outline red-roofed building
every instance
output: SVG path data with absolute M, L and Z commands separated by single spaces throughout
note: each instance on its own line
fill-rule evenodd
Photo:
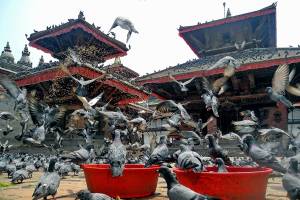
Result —
M 68 22 L 62 24 L 48 27 L 43 31 L 36 31 L 29 36 L 29 45 L 50 54 L 55 58 L 59 60 L 58 62 L 45 63 L 42 59 L 37 67 L 19 73 L 15 80 L 19 86 L 26 87 L 29 91 L 33 89 L 37 90 L 37 95 L 50 105 L 57 104 L 64 104 L 71 109 L 76 108 L 81 105 L 74 92 L 77 83 L 61 70 L 59 66 L 66 56 L 68 49 L 71 49 L 81 56 L 80 64 L 73 64 L 66 66 L 74 77 L 83 77 L 86 79 L 92 79 L 98 77 L 106 71 L 106 68 L 100 65 L 106 60 L 113 58 L 118 58 L 127 55 L 128 50 L 125 44 L 109 36 L 101 31 L 100 28 L 86 22 L 82 12 L 81 11 L 77 19 L 69 19 Z M 112 105 L 122 105 L 131 102 L 141 101 L 148 98 L 149 93 L 141 89 L 137 86 L 126 81 L 128 74 L 130 79 L 139 75 L 130 69 L 120 65 L 117 69 L 115 66 L 113 73 L 108 72 L 114 76 L 101 80 L 96 81 L 87 86 L 88 92 L 88 98 L 92 98 L 105 90 L 104 99 L 105 102 L 110 101 Z M 117 78 L 114 74 L 118 74 Z
M 267 86 L 271 86 L 272 77 L 278 65 L 285 64 L 289 64 L 290 69 L 296 67 L 296 74 L 299 73 L 298 67 L 300 62 L 300 48 L 277 48 L 276 23 L 276 3 L 257 11 L 221 19 L 201 24 L 190 26 L 180 26 L 179 31 L 179 35 L 187 44 L 198 57 L 198 59 L 190 60 L 184 63 L 150 74 L 140 77 L 137 81 L 142 85 L 147 87 L 156 94 L 165 99 L 171 99 L 184 104 L 195 120 L 201 118 L 205 121 L 213 114 L 206 111 L 203 101 L 200 96 L 203 92 L 201 84 L 201 77 L 207 77 L 211 82 L 222 76 L 224 68 L 212 68 L 213 64 L 225 56 L 231 56 L 241 64 L 236 73 L 228 82 L 229 86 L 229 90 L 219 97 L 220 102 L 219 113 L 220 117 L 215 121 L 215 125 L 209 128 L 213 128 L 217 124 L 225 134 L 233 129 L 231 122 L 242 119 L 238 112 L 247 109 L 254 110 L 262 123 L 262 126 L 274 126 L 286 129 L 288 120 L 286 108 L 281 105 L 277 106 L 266 94 L 265 89 Z M 185 93 L 181 92 L 178 85 L 169 78 L 170 74 L 179 81 L 185 81 L 193 77 L 197 78 L 192 83 L 187 86 L 189 91 Z M 297 97 L 288 94 L 289 100 L 296 101 Z M 292 81 L 292 84 L 300 80 L 298 76 Z

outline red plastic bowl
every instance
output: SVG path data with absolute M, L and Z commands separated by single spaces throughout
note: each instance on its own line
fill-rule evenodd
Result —
M 144 165 L 138 164 L 126 164 L 123 172 L 123 176 L 119 177 L 112 177 L 109 164 L 85 164 L 80 166 L 84 171 L 87 186 L 90 191 L 94 193 L 103 193 L 115 198 L 115 197 L 119 196 L 121 198 L 132 198 L 143 197 L 152 195 L 155 191 L 157 186 L 158 178 L 158 172 L 159 166 L 152 166 L 148 168 L 144 168 Z
M 187 171 L 176 168 L 175 167 L 174 171 L 179 182 L 189 188 L 199 193 L 220 198 L 223 200 L 264 200 L 266 192 L 268 177 L 272 172 L 272 169 L 268 168 L 240 167 L 227 167 L 228 173 L 218 173 L 216 167 L 207 167 L 208 172 L 196 173 L 190 170 Z

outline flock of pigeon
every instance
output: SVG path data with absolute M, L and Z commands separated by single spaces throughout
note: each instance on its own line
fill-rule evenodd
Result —
M 118 106 L 113 111 L 108 109 L 108 103 L 101 107 L 96 106 L 102 99 L 104 92 L 88 101 L 86 86 L 94 81 L 106 78 L 110 74 L 104 74 L 92 80 L 78 79 L 72 76 L 67 67 L 61 66 L 62 70 L 79 84 L 75 92 L 78 99 L 83 103 L 83 108 L 75 111 L 69 115 L 84 117 L 86 127 L 79 129 L 71 127 L 66 128 L 67 109 L 62 106 L 50 106 L 38 98 L 37 92 L 33 90 L 27 93 L 26 89 L 20 89 L 15 82 L 5 75 L 0 75 L 0 83 L 15 102 L 14 113 L 8 112 L 0 112 L 0 119 L 6 121 L 6 128 L 2 130 L 4 137 L 15 130 L 9 123 L 13 120 L 18 120 L 22 128 L 21 133 L 14 138 L 28 145 L 38 146 L 55 150 L 57 154 L 50 158 L 40 154 L 32 155 L 21 153 L 8 153 L 10 146 L 7 142 L 1 144 L 0 167 L 0 172 L 6 172 L 13 183 L 20 183 L 25 179 L 31 178 L 33 173 L 41 168 L 45 171 L 37 184 L 33 194 L 33 199 L 47 198 L 47 196 L 55 196 L 60 183 L 61 178 L 71 173 L 77 174 L 80 170 L 79 164 L 86 163 L 106 163 L 110 165 L 111 174 L 114 178 L 122 175 L 126 163 L 140 163 L 147 167 L 154 165 L 161 165 L 159 172 L 166 181 L 168 190 L 168 196 L 170 200 L 213 199 L 219 199 L 215 197 L 209 197 L 195 192 L 180 184 L 172 173 L 170 167 L 175 163 L 178 168 L 199 173 L 206 170 L 207 165 L 216 165 L 219 173 L 228 173 L 227 166 L 252 166 L 269 167 L 283 175 L 283 185 L 291 199 L 300 199 L 300 178 L 298 170 L 298 163 L 300 159 L 300 154 L 297 154 L 300 146 L 299 138 L 278 128 L 259 129 L 259 122 L 253 111 L 247 110 L 240 113 L 244 120 L 232 122 L 237 133 L 231 132 L 223 135 L 220 131 L 204 135 L 202 130 L 212 121 L 213 117 L 219 117 L 218 110 L 219 103 L 217 98 L 226 90 L 227 81 L 234 75 L 239 64 L 234 58 L 227 56 L 216 62 L 214 67 L 224 67 L 223 76 L 211 83 L 207 78 L 201 78 L 203 92 L 201 96 L 206 106 L 207 112 L 212 112 L 212 117 L 203 124 L 201 119 L 194 121 L 182 104 L 169 100 L 162 101 L 156 107 L 150 114 L 138 114 L 134 117 L 124 114 Z M 298 87 L 289 85 L 295 74 L 295 68 L 289 73 L 289 65 L 280 65 L 273 76 L 272 87 L 265 88 L 267 93 L 273 101 L 284 104 L 288 109 L 293 109 L 293 105 L 284 95 L 286 91 L 294 95 L 300 94 Z M 166 117 L 168 122 L 159 129 L 167 132 L 177 133 L 181 138 L 179 148 L 174 152 L 169 151 L 169 146 L 173 145 L 167 134 L 158 136 L 160 141 L 155 145 L 155 139 L 147 139 L 148 126 L 150 122 L 159 117 Z M 85 138 L 86 143 L 77 150 L 64 154 L 63 135 L 67 133 L 78 134 Z M 228 153 L 220 144 L 219 140 L 236 140 L 241 150 L 248 158 L 231 158 Z M 99 134 L 100 127 L 111 135 L 105 139 L 101 149 L 95 149 L 93 142 L 95 134 Z M 77 193 L 77 199 L 112 199 L 104 194 L 97 194 L 84 190 Z M 293 157 L 285 157 L 280 161 L 274 155 L 275 149 L 283 154 L 290 149 L 295 153 Z M 175 81 L 184 93 L 189 89 L 185 87 L 197 78 L 193 78 L 185 82 L 180 82 L 170 75 L 170 78 Z M 196 146 L 206 146 L 207 143 L 207 148 L 210 158 L 205 158 L 196 151 Z M 53 144 L 47 145 L 45 142 L 48 135 L 52 135 L 56 139 Z M 278 139 L 287 138 L 289 145 L 287 150 Z M 72 53 L 69 58 L 76 63 L 76 56 Z M 30 118 L 33 123 L 32 129 L 29 124 Z

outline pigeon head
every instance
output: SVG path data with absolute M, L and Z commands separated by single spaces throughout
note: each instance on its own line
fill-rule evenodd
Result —
M 216 158 L 215 163 L 216 165 L 220 166 L 225 165 L 225 164 L 222 158 Z
M 164 166 L 162 166 L 158 171 L 163 177 L 165 180 L 167 184 L 168 190 L 172 188 L 174 186 L 172 185 L 178 184 L 178 182 L 174 175 L 173 175 L 171 171 L 168 167 Z
M 188 149 L 188 147 L 184 144 L 180 144 L 179 149 L 180 147 L 181 152 L 187 151 Z
M 209 134 L 206 136 L 208 140 L 208 144 L 210 148 L 211 147 L 215 146 L 215 139 L 213 135 Z
M 289 162 L 290 165 L 289 168 L 290 169 L 293 171 L 298 172 L 298 160 L 294 158 L 291 158 Z
M 166 136 L 164 136 L 160 137 L 159 145 L 160 144 L 164 144 L 168 141 L 167 140 Z
M 81 191 L 77 192 L 75 200 L 87 200 L 92 199 L 91 196 L 92 196 L 90 192 L 87 190 L 79 190 Z
M 55 162 L 56 164 L 57 160 L 56 158 L 52 158 L 49 163 L 48 172 L 54 172 L 55 166 Z
M 243 139 L 242 137 L 242 142 L 248 146 L 249 147 L 251 147 L 249 146 L 255 142 L 255 141 L 254 137 L 252 135 L 248 134 L 246 135 L 244 135 Z
M 91 151 L 89 150 L 94 149 L 94 145 L 88 145 L 86 148 L 86 150 Z
M 265 91 L 270 94 L 271 92 L 272 94 L 272 88 L 270 87 L 266 87 Z

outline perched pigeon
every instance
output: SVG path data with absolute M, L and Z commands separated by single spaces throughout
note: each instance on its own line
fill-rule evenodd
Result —
M 99 193 L 91 193 L 90 191 L 86 190 L 80 190 L 76 195 L 76 196 L 75 200 L 112 200 L 114 199 L 110 197 L 105 194 Z
M 209 135 L 206 136 L 208 139 L 209 152 L 210 156 L 214 159 L 218 158 L 222 158 L 226 164 L 227 165 L 232 165 L 232 164 L 229 157 L 228 157 L 227 153 L 223 148 L 222 150 L 221 146 L 216 143 L 214 136 L 209 134 Z
M 288 65 L 284 64 L 285 65 L 280 65 L 275 72 L 272 81 L 272 87 L 267 87 L 266 90 L 267 94 L 269 95 L 270 99 L 276 102 L 280 102 L 284 104 L 287 108 L 293 108 L 293 104 L 284 96 L 285 92 L 286 89 L 289 83 L 289 69 Z
M 216 158 L 215 160 L 216 166 L 217 164 L 218 170 L 217 171 L 221 173 L 228 172 L 228 170 L 227 170 L 224 162 L 222 158 Z
M 49 165 L 47 172 L 44 173 L 41 177 L 37 185 L 36 186 L 32 196 L 33 198 L 33 200 L 41 199 L 42 198 L 47 199 L 47 196 L 51 195 L 54 199 L 55 194 L 56 195 L 58 187 L 59 187 L 61 178 L 60 177 L 57 172 L 54 171 L 55 163 L 56 163 L 56 159 L 51 159 Z
M 258 165 L 266 167 L 269 167 L 276 171 L 283 173 L 287 172 L 286 171 L 286 169 L 282 166 L 281 166 L 279 162 L 275 157 L 265 150 L 261 148 L 257 145 L 253 136 L 249 134 L 243 136 L 242 140 L 244 147 L 244 151 L 246 154 L 247 155 L 252 158 L 252 160 L 256 162 Z
M 120 137 L 120 132 L 117 128 L 114 133 L 114 138 L 113 143 L 109 146 L 108 155 L 108 160 L 111 167 L 112 176 L 114 177 L 118 176 L 122 176 L 125 165 L 126 159 L 126 155 L 127 153 L 126 148 L 122 143 Z
M 168 190 L 167 194 L 170 200 L 218 200 L 218 198 L 206 196 L 195 192 L 192 190 L 180 184 L 176 179 L 174 175 L 173 175 L 168 167 L 162 166 L 159 170 L 159 172 L 163 177 L 165 180 L 167 184 L 167 188 Z
M 132 32 L 137 33 L 139 32 L 135 29 L 135 28 L 132 22 L 127 19 L 126 19 L 122 17 L 117 17 L 114 22 L 109 31 L 109 32 L 114 28 L 118 26 L 119 26 L 123 29 L 128 30 L 127 39 L 126 38 L 126 43 L 128 42 L 132 33 Z
M 183 144 L 181 144 L 180 147 L 181 152 L 180 153 L 177 160 L 177 166 L 182 169 L 191 169 L 195 172 L 200 172 L 204 170 L 204 166 L 202 162 L 201 157 L 198 153 L 190 150 L 189 147 Z
M 195 77 L 192 78 L 184 82 L 180 82 L 175 79 L 172 75 L 169 75 L 170 79 L 171 79 L 180 86 L 181 91 L 183 92 L 187 92 L 188 90 L 189 89 L 185 86 L 191 83 L 195 78 Z
M 169 154 L 169 150 L 166 143 L 167 143 L 166 139 L 168 139 L 164 136 L 163 135 L 160 139 L 159 143 L 155 149 L 153 151 L 150 156 L 149 160 L 145 163 L 145 167 L 148 167 L 154 164 L 160 164 L 162 163 L 168 158 Z
M 282 184 L 284 188 L 288 193 L 289 198 L 292 200 L 300 199 L 300 176 L 298 166 L 298 161 L 295 159 L 291 159 L 290 161 L 290 165 L 287 171 L 284 175 L 282 179 Z

